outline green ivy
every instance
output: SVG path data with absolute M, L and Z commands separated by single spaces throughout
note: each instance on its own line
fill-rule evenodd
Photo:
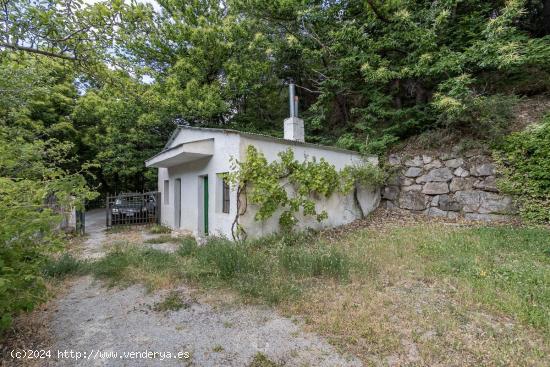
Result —
M 288 230 L 292 228 L 297 222 L 295 214 L 301 211 L 305 216 L 315 216 L 319 222 L 328 218 L 327 211 L 317 212 L 313 196 L 327 198 L 336 192 L 343 194 L 350 193 L 355 187 L 356 183 L 365 186 L 380 186 L 385 180 L 387 175 L 381 168 L 369 163 L 353 166 L 346 166 L 343 170 L 339 171 L 322 157 L 319 161 L 315 158 L 301 162 L 295 159 L 292 148 L 278 154 L 279 159 L 269 163 L 264 155 L 250 144 L 247 148 L 246 159 L 242 161 L 232 160 L 232 172 L 228 174 L 229 181 L 238 188 L 239 197 L 244 194 L 247 198 L 244 202 L 256 205 L 258 209 L 255 215 L 255 220 L 263 221 L 273 216 L 279 208 L 283 209 L 278 221 L 282 228 Z M 246 208 L 240 208 L 234 223 L 238 233 L 233 236 L 238 237 L 245 231 L 238 223 L 238 218 Z M 292 190 L 285 190 L 286 185 L 291 185 Z
M 496 160 L 503 177 L 498 182 L 498 186 L 503 192 L 513 195 L 518 203 L 521 216 L 530 221 L 544 223 L 550 222 L 550 115 L 547 115 L 541 122 L 523 131 L 511 134 L 497 151 L 495 155 Z

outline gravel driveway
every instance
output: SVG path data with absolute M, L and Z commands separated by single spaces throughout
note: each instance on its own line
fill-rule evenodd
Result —
M 66 294 L 55 302 L 52 326 L 53 350 L 72 352 L 75 358 L 78 351 L 82 359 L 68 358 L 59 358 L 55 365 L 68 366 L 248 366 L 257 353 L 262 353 L 274 362 L 287 366 L 361 366 L 360 362 L 353 357 L 341 355 L 323 339 L 315 335 L 302 332 L 298 321 L 282 317 L 268 307 L 236 305 L 232 303 L 216 303 L 195 299 L 188 288 L 182 284 L 176 290 L 184 301 L 186 306 L 178 311 L 158 312 L 153 310 L 155 303 L 164 299 L 167 290 L 148 294 L 142 286 L 133 286 L 123 289 L 105 287 L 101 282 L 87 276 L 75 280 Z M 91 221 L 87 221 L 89 237 L 82 255 L 87 258 L 96 258 L 103 255 L 102 242 L 109 239 L 102 228 L 90 228 Z M 142 358 L 133 358 L 122 354 L 137 351 Z M 153 359 L 144 352 L 166 353 Z M 167 358 L 167 352 L 178 358 Z M 110 353 L 110 358 L 105 358 L 105 353 Z

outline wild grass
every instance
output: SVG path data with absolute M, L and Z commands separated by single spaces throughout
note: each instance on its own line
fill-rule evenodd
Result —
M 43 266 L 42 271 L 45 276 L 52 278 L 62 279 L 72 275 L 82 274 L 84 271 L 83 267 L 84 263 L 80 260 L 67 253 L 65 253 L 57 258 L 48 259 Z
M 152 238 L 147 239 L 142 242 L 146 243 L 151 244 L 172 243 L 177 243 L 181 241 L 177 237 L 173 237 L 169 234 L 165 234 L 160 236 Z
M 50 264 L 46 274 L 56 277 L 72 274 L 88 273 L 105 280 L 112 286 L 124 286 L 141 282 L 149 289 L 170 288 L 183 281 L 208 289 L 227 289 L 235 291 L 246 300 L 276 305 L 279 310 L 289 316 L 298 315 L 304 319 L 306 329 L 323 335 L 337 347 L 361 357 L 366 364 L 386 364 L 388 357 L 399 364 L 454 365 L 550 365 L 550 231 L 545 228 L 480 227 L 453 226 L 442 224 L 411 224 L 353 231 L 334 241 L 315 233 L 275 235 L 242 243 L 235 243 L 223 238 L 212 237 L 200 247 L 192 237 L 181 238 L 179 250 L 173 254 L 129 244 L 118 244 L 103 258 L 90 263 L 79 263 L 69 258 L 60 258 L 57 264 Z
M 162 225 L 154 224 L 149 228 L 148 232 L 152 234 L 166 234 L 171 233 L 171 229 L 168 227 Z
M 166 297 L 163 301 L 155 303 L 152 309 L 158 312 L 175 311 L 181 310 L 179 309 L 190 307 L 183 300 L 181 296 L 176 292 L 172 290 Z
M 422 223 L 353 232 L 337 241 L 340 249 L 351 259 L 350 280 L 345 286 L 328 281 L 318 283 L 295 301 L 281 304 L 280 309 L 289 315 L 301 315 L 305 320 L 307 329 L 325 335 L 335 346 L 360 356 L 366 364 L 385 364 L 388 357 L 403 365 L 549 365 L 550 339 L 550 231 L 544 228 L 478 227 L 461 227 Z
M 150 290 L 168 287 L 183 279 L 208 287 L 226 287 L 237 291 L 243 296 L 252 300 L 259 300 L 272 304 L 296 297 L 310 284 L 312 279 L 331 278 L 340 281 L 346 281 L 349 273 L 350 262 L 344 254 L 336 248 L 321 243 L 313 245 L 301 241 L 303 235 L 272 236 L 263 241 L 236 243 L 220 237 L 211 237 L 200 247 L 192 237 L 179 238 L 180 247 L 174 255 L 159 250 L 143 248 L 137 245 L 127 244 L 117 244 L 102 258 L 84 266 L 86 272 L 106 281 L 109 286 L 125 286 L 136 283 L 142 283 Z
M 248 366 L 249 367 L 279 367 L 283 365 L 276 363 L 271 360 L 264 354 L 260 352 L 258 352 L 253 358 L 251 362 Z

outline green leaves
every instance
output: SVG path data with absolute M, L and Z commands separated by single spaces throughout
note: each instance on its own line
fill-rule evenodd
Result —
M 498 185 L 501 190 L 514 196 L 520 207 L 520 214 L 526 219 L 534 222 L 545 223 L 550 222 L 550 116 L 548 115 L 539 123 L 534 125 L 525 131 L 514 133 L 507 137 L 502 145 L 495 154 L 496 159 L 503 177 L 498 180 Z
M 315 195 L 328 198 L 335 192 L 346 194 L 352 191 L 357 183 L 368 186 L 380 186 L 386 178 L 385 173 L 376 166 L 369 164 L 358 166 L 349 166 L 338 172 L 335 167 L 322 158 L 318 161 L 313 159 L 300 162 L 295 159 L 292 149 L 288 149 L 278 154 L 279 160 L 268 162 L 263 154 L 250 144 L 247 148 L 246 158 L 243 162 L 232 161 L 232 170 L 227 177 L 232 184 L 239 187 L 245 192 L 249 203 L 258 206 L 254 218 L 259 221 L 263 221 L 275 214 L 277 210 L 282 209 L 279 219 L 280 226 L 285 229 L 290 229 L 296 224 L 298 220 L 295 214 L 301 211 L 304 216 L 315 216 L 319 222 L 329 218 L 326 211 L 318 212 L 313 198 Z

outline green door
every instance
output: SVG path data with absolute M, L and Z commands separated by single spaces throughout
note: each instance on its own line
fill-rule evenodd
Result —
M 209 200 L 208 193 L 208 176 L 204 176 L 203 179 L 203 183 L 204 201 L 203 205 L 204 219 L 204 234 L 208 236 L 208 222 L 209 218 L 208 211 L 209 206 L 208 204 Z

